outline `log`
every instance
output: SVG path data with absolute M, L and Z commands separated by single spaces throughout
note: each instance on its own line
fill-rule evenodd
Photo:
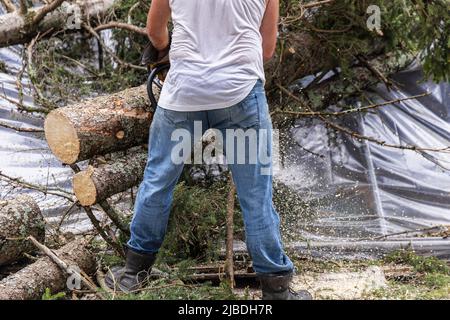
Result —
M 20 195 L 13 200 L 5 201 L 0 202 L 0 266 L 11 263 L 23 257 L 23 253 L 29 253 L 35 250 L 34 246 L 25 239 L 30 235 L 41 241 L 45 239 L 45 222 L 40 210 L 34 199 L 26 195 Z
M 22 44 L 28 42 L 38 34 L 44 34 L 49 31 L 56 32 L 62 29 L 73 27 L 71 22 L 78 22 L 75 19 L 77 13 L 73 10 L 68 10 L 67 7 L 61 7 L 47 14 L 41 19 L 45 6 L 38 8 L 32 8 L 23 16 L 19 10 L 5 14 L 0 15 L 0 47 L 3 47 L 18 44 Z M 93 20 L 103 16 L 114 6 L 115 0 L 77 0 L 71 2 L 80 8 L 81 21 Z M 75 29 L 67 29 L 69 31 Z
M 68 275 L 55 263 L 47 256 L 39 258 L 36 262 L 9 276 L 0 281 L 0 300 L 27 300 L 40 299 L 48 287 L 53 294 L 64 290 L 67 286 Z M 95 260 L 92 254 L 87 249 L 87 240 L 80 238 L 68 244 L 56 251 L 57 256 L 72 266 L 76 266 L 88 274 L 94 273 L 95 268 Z
M 102 201 L 113 195 L 127 190 L 139 184 L 142 179 L 147 160 L 147 152 L 136 152 L 120 158 L 110 163 L 101 165 L 96 168 L 89 166 L 87 169 L 76 174 L 73 179 L 73 189 L 75 194 L 81 205 L 86 206 L 90 206 Z
M 48 145 L 56 157 L 65 164 L 72 164 L 98 155 L 126 149 L 138 145 L 146 143 L 148 139 L 148 133 L 153 114 L 150 109 L 150 105 L 145 86 L 140 86 L 109 95 L 93 98 L 83 102 L 51 111 L 45 120 L 44 129 Z

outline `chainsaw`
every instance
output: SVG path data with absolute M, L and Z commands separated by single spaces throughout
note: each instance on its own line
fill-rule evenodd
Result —
M 156 49 L 151 42 L 146 46 L 142 55 L 141 60 L 141 64 L 147 67 L 148 72 L 148 76 L 146 85 L 148 94 L 152 109 L 156 110 L 157 105 L 157 101 L 153 89 L 154 88 L 153 84 L 155 84 L 157 88 L 162 89 L 164 81 L 170 67 L 169 58 L 168 60 L 170 45 L 170 39 L 169 44 L 166 49 L 161 51 Z

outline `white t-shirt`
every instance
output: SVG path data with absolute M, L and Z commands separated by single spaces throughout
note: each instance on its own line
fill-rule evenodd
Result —
M 265 77 L 263 63 L 262 39 L 260 28 L 266 7 L 265 0 L 169 0 L 172 13 L 172 19 L 174 26 L 170 56 L 171 67 L 165 81 L 158 104 L 163 108 L 179 111 L 197 111 L 224 108 L 237 104 L 245 98 L 260 78 L 265 84 Z

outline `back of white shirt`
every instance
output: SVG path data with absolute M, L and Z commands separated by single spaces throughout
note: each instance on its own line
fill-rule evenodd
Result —
M 169 0 L 172 13 L 172 19 L 174 26 L 170 56 L 171 67 L 164 84 L 158 104 L 163 108 L 179 111 L 193 111 L 208 110 L 229 107 L 242 101 L 249 93 L 259 78 L 265 83 L 263 63 L 262 39 L 260 28 L 266 7 L 265 0 Z

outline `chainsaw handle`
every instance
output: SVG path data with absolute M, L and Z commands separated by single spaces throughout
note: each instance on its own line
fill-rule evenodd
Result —
M 155 111 L 157 107 L 157 101 L 153 92 L 153 83 L 160 89 L 162 89 L 162 85 L 160 81 L 159 82 L 158 74 L 165 70 L 170 68 L 170 64 L 161 64 L 151 69 L 150 73 L 147 80 L 147 93 L 149 97 L 151 105 L 151 106 Z

